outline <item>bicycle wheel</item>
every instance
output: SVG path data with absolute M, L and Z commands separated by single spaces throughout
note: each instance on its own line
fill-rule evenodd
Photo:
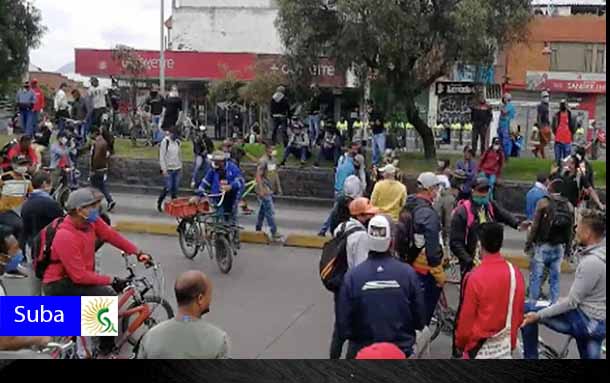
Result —
M 454 257 L 452 257 L 449 262 L 449 263 L 448 267 L 444 270 L 447 279 L 447 283 L 454 284 L 460 284 L 461 280 L 461 274 L 460 270 L 459 261 Z
M 169 302 L 157 296 L 145 296 L 143 299 L 145 304 L 149 306 L 151 314 L 134 333 L 130 334 L 127 339 L 130 345 L 136 346 L 141 339 L 146 333 L 146 332 L 159 323 L 174 317 L 173 309 Z M 121 324 L 123 331 L 127 331 L 129 327 L 137 318 L 138 313 L 128 317 L 124 317 Z M 138 302 L 132 302 L 127 310 L 129 310 L 141 306 Z
M 58 191 L 57 196 L 57 201 L 64 210 L 70 193 L 70 189 L 67 187 L 63 187 Z
M 431 333 L 430 342 L 434 341 L 440 334 L 442 326 L 443 320 L 443 313 L 439 306 L 437 306 L 433 315 L 430 323 L 429 326 Z
M 186 258 L 190 259 L 194 259 L 197 255 L 199 251 L 201 246 L 199 242 L 203 235 L 200 225 L 192 219 L 186 219 L 181 221 L 178 227 L 179 241 L 180 246 L 183 253 Z
M 229 242 L 225 236 L 219 236 L 214 242 L 216 260 L 219 267 L 222 273 L 227 274 L 229 273 L 232 267 L 233 261 L 233 252 L 231 246 Z

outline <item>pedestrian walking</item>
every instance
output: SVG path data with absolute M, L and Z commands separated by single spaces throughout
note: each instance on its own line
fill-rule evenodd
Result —
M 383 174 L 383 179 L 375 184 L 371 197 L 372 204 L 380 210 L 384 214 L 388 214 L 394 221 L 398 221 L 399 213 L 405 205 L 407 200 L 407 189 L 405 185 L 396 179 L 396 175 L 397 169 L 391 163 L 378 170 Z
M 572 154 L 572 142 L 577 129 L 577 125 L 576 120 L 568 106 L 565 99 L 560 102 L 560 110 L 555 115 L 552 122 L 552 131 L 555 137 L 555 145 L 554 149 L 555 155 L 555 162 L 560 166 L 563 160 Z
M 510 156 L 512 151 L 511 136 L 511 131 L 512 123 L 516 116 L 516 110 L 512 102 L 512 97 L 510 93 L 506 93 L 502 98 L 502 105 L 499 123 L 498 127 L 497 136 L 500 140 L 502 148 L 504 153 L 504 156 L 507 160 Z
M 351 200 L 348 206 L 350 216 L 349 220 L 339 225 L 333 232 L 335 238 L 346 235 L 345 253 L 347 270 L 351 270 L 364 262 L 368 258 L 369 252 L 369 246 L 367 230 L 368 224 L 373 217 L 380 212 L 366 198 L 361 197 Z M 330 359 L 340 359 L 345 339 L 340 338 L 337 326 L 337 322 L 335 321 L 330 350 Z M 339 300 L 339 289 L 334 295 L 335 313 L 337 313 L 337 307 Z
M 469 194 L 473 184 L 477 177 L 478 169 L 477 163 L 474 159 L 475 155 L 475 150 L 468 145 L 464 147 L 463 154 L 463 159 L 457 161 L 456 166 L 456 170 L 462 173 L 466 178 L 463 185 L 463 190 L 462 190 L 465 194 Z M 481 152 L 483 155 L 484 151 Z
M 550 97 L 549 92 L 545 91 L 541 94 L 542 101 L 537 108 L 537 116 L 536 123 L 538 127 L 538 144 L 534 146 L 533 152 L 534 156 L 544 159 L 546 158 L 545 148 L 551 142 L 550 111 Z
M 111 154 L 109 146 L 103 134 L 100 133 L 100 129 L 96 127 L 93 129 L 92 134 L 93 144 L 91 150 L 91 159 L 90 166 L 91 172 L 90 179 L 91 185 L 102 193 L 107 203 L 107 211 L 112 211 L 117 205 L 108 189 L 107 180 Z
M 175 133 L 179 136 L 183 135 L 178 125 L 183 120 L 183 102 L 178 90 L 177 86 L 173 85 L 168 95 L 163 104 L 163 109 L 160 122 L 161 128 L 164 132 L 168 132 L 173 128 L 175 128 Z
M 337 227 L 341 224 L 349 220 L 350 216 L 349 206 L 352 201 L 363 196 L 363 189 L 359 177 L 352 175 L 345 180 L 343 191 L 337 199 L 334 207 L 330 215 L 330 224 L 329 228 L 331 233 L 334 233 Z
M 525 297 L 525 286 L 523 277 L 519 268 L 504 260 L 501 252 L 504 236 L 503 226 L 498 223 L 485 223 L 480 226 L 481 257 L 482 261 L 480 266 L 468 274 L 463 281 L 461 298 L 457 315 L 455 335 L 455 345 L 463 354 L 463 359 L 512 359 L 512 352 L 516 347 L 519 330 L 523 316 Z
M 31 124 L 32 118 L 33 109 L 36 103 L 36 96 L 35 92 L 31 89 L 29 81 L 25 81 L 22 88 L 17 92 L 16 97 L 16 102 L 20 118 L 20 123 L 23 134 L 28 135 L 31 137 L 33 136 L 32 123 Z
M 73 89 L 71 93 L 73 100 L 71 110 L 71 115 L 73 119 L 79 121 L 79 127 L 78 134 L 82 140 L 86 140 L 89 134 L 88 127 L 86 120 L 89 113 L 89 108 L 88 108 L 86 99 L 82 97 L 80 91 L 77 89 Z
M 261 231 L 265 219 L 271 232 L 272 239 L 276 241 L 281 239 L 275 220 L 275 210 L 273 196 L 282 194 L 282 190 L 276 160 L 276 152 L 273 145 L 268 141 L 265 145 L 265 154 L 258 162 L 256 177 L 256 192 L 259 203 L 259 209 L 256 224 L 256 231 Z
M 372 136 L 373 164 L 378 166 L 381 162 L 386 149 L 386 130 L 382 113 L 378 110 L 372 105 L 369 105 L 369 119 L 371 126 Z
M 531 222 L 534 218 L 534 216 L 538 202 L 549 194 L 548 189 L 549 179 L 549 175 L 546 173 L 541 173 L 537 175 L 537 180 L 535 183 L 526 195 L 526 219 Z
M 70 106 L 66 92 L 67 88 L 67 83 L 60 83 L 60 86 L 55 95 L 54 101 L 54 105 L 55 115 L 57 127 L 59 132 L 63 132 L 65 128 L 66 119 L 70 118 Z
M 160 145 L 160 163 L 161 173 L 164 178 L 164 187 L 157 201 L 157 208 L 159 212 L 163 212 L 163 203 L 168 193 L 172 199 L 176 199 L 178 196 L 182 166 L 181 149 L 181 142 L 175 127 L 174 127 L 167 131 L 166 130 L 166 135 Z
M 416 331 L 424 329 L 425 323 L 425 309 L 423 292 L 415 271 L 408 265 L 401 262 L 392 255 L 392 226 L 389 217 L 377 215 L 368 224 L 369 254 L 367 260 L 346 273 L 339 295 L 336 316 L 337 327 L 339 338 L 349 340 L 347 359 L 354 359 L 359 351 L 375 343 L 386 342 L 394 344 L 408 357 L 414 354 L 413 347 L 416 341 Z
M 153 146 L 158 145 L 162 140 L 164 136 L 163 132 L 161 129 L 161 118 L 163 111 L 164 102 L 165 102 L 164 98 L 159 92 L 158 86 L 155 83 L 151 88 L 150 92 L 148 96 L 142 105 L 146 106 L 151 115 L 152 128 L 151 137 L 151 142 Z
M 548 267 L 549 273 L 550 295 L 551 304 L 557 302 L 560 292 L 560 283 L 561 263 L 567 250 L 571 248 L 572 237 L 575 224 L 574 208 L 567 199 L 561 196 L 561 190 L 564 182 L 560 179 L 555 179 L 548 187 L 548 194 L 541 198 L 537 203 L 532 224 L 528 234 L 525 249 L 526 254 L 533 254 L 530 266 L 529 300 L 535 301 L 539 299 L 543 277 L 543 270 Z
M 177 278 L 174 289 L 178 308 L 178 312 L 175 318 L 167 320 L 157 325 L 146 333 L 141 340 L 137 355 L 137 359 L 227 359 L 230 355 L 230 342 L 227 333 L 203 318 L 209 312 L 212 301 L 213 285 L 210 279 L 203 273 L 199 271 L 187 271 Z
M 476 157 L 477 146 L 480 139 L 480 153 L 482 154 L 487 147 L 487 140 L 489 136 L 489 130 L 493 117 L 491 106 L 487 102 L 485 96 L 481 94 L 479 97 L 479 103 L 471 108 L 472 134 L 471 143 L 473 151 L 473 157 Z
M 522 323 L 523 357 L 527 359 L 538 359 L 538 341 L 539 323 L 544 325 L 555 332 L 575 338 L 581 359 L 600 359 L 601 355 L 602 343 L 606 337 L 606 217 L 603 213 L 590 210 L 584 210 L 576 229 L 576 241 L 583 249 L 579 255 L 580 261 L 577 268 L 574 280 L 567 297 L 559 299 L 556 303 L 549 306 L 547 302 L 541 302 L 525 301 L 525 316 Z
M 91 77 L 90 82 L 91 85 L 88 90 L 88 96 L 90 99 L 90 109 L 91 128 L 95 127 L 102 128 L 102 117 L 107 111 L 107 103 L 108 89 L 100 85 L 99 80 L 95 77 Z
M 38 131 L 38 127 L 40 120 L 41 113 L 43 113 L 46 105 L 46 101 L 44 91 L 39 87 L 38 80 L 34 78 L 31 82 L 31 87 L 36 97 L 35 103 L 32 109 L 32 114 L 30 122 L 30 126 L 27 131 L 27 134 L 34 136 Z
M 500 138 L 493 138 L 492 146 L 485 151 L 481 157 L 478 168 L 481 176 L 487 177 L 490 187 L 490 196 L 493 198 L 495 194 L 495 188 L 501 176 L 506 159 L 505 155 L 502 149 Z
M 192 177 L 190 186 L 192 190 L 198 186 L 202 178 L 207 174 L 208 166 L 208 156 L 214 152 L 214 143 L 208 135 L 206 126 L 201 125 L 197 131 L 193 135 L 192 140 L 193 144 L 194 164 Z

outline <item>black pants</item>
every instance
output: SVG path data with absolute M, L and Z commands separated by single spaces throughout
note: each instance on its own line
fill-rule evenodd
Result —
M 330 349 L 330 359 L 336 360 L 341 358 L 342 351 L 345 340 L 340 338 L 339 335 L 336 320 L 335 321 L 331 342 Z M 337 306 L 339 294 L 337 292 L 334 296 L 334 300 L 335 314 L 337 311 Z
M 23 233 L 23 221 L 21 217 L 16 213 L 12 210 L 0 213 L 0 224 L 11 228 L 12 233 L 18 241 L 21 249 L 24 253 L 25 257 L 25 245 Z
M 487 143 L 486 143 L 489 127 L 487 126 L 479 126 L 475 125 L 472 130 L 471 145 L 473 150 L 476 156 L 477 150 L 477 145 L 480 138 L 480 152 L 482 155 L 486 149 Z
M 67 278 L 59 281 L 45 284 L 41 287 L 45 296 L 115 296 L 117 295 L 113 288 L 109 286 L 99 285 L 77 285 Z M 115 337 L 100 337 L 97 339 L 99 351 L 104 354 L 110 353 L 115 347 Z

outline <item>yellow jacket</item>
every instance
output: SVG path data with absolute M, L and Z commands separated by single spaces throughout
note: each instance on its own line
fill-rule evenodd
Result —
M 407 195 L 407 189 L 405 185 L 396 180 L 382 180 L 377 183 L 374 188 L 371 197 L 371 203 L 381 211 L 382 213 L 390 215 L 394 221 L 398 220 L 400 212 L 406 203 Z

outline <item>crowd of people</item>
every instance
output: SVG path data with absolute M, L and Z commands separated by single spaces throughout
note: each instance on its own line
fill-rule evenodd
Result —
M 423 172 L 416 178 L 416 190 L 407 190 L 396 157 L 386 150 L 386 133 L 382 114 L 369 104 L 371 138 L 354 123 L 351 138 L 343 120 L 339 125 L 323 125 L 318 105 L 312 103 L 306 125 L 298 118 L 290 117 L 284 88 L 279 88 L 272 100 L 272 138 L 264 142 L 264 156 L 257 160 L 255 193 L 260 203 L 255 230 L 262 231 L 265 220 L 275 240 L 281 239 L 275 218 L 274 196 L 282 192 L 277 169 L 292 155 L 303 164 L 318 145 L 317 163 L 328 160 L 335 168 L 334 205 L 318 234 L 333 237 L 322 253 L 333 256 L 320 273 L 324 284 L 334 295 L 335 320 L 329 358 L 340 359 L 347 341 L 346 358 L 418 357 L 417 340 L 431 325 L 447 278 L 445 269 L 451 256 L 458 259 L 461 279 L 452 348 L 452 357 L 470 359 L 509 358 L 522 331 L 524 358 L 537 358 L 538 323 L 575 338 L 582 358 L 599 358 L 605 333 L 605 207 L 594 188 L 593 168 L 585 158 L 586 148 L 570 146 L 572 131 L 570 112 L 563 103 L 552 124 L 558 160 L 548 174 L 540 174 L 526 198 L 526 220 L 504 209 L 497 199 L 499 179 L 511 150 L 510 127 L 516 113 L 509 94 L 504 96 L 498 136 L 485 148 L 489 111 L 482 104 L 473 129 L 473 145 L 464 147 L 462 159 L 452 166 L 449 160 L 439 161 L 437 172 Z M 102 214 L 102 202 L 105 198 L 108 212 L 116 205 L 105 184 L 113 144 L 102 124 L 95 124 L 109 105 L 105 93 L 92 84 L 90 96 L 92 102 L 91 186 L 73 191 L 63 207 L 50 196 L 57 183 L 56 169 L 72 166 L 65 135 L 59 125 L 50 152 L 50 172 L 40 168 L 41 160 L 32 143 L 32 135 L 26 133 L 7 150 L 1 184 L 22 180 L 23 193 L 0 198 L 0 275 L 22 277 L 26 249 L 37 249 L 31 257 L 46 261 L 39 275 L 44 295 L 115 295 L 124 290 L 127 280 L 99 273 L 95 265 L 95 253 L 104 242 L 138 258 L 141 263 L 152 263 L 151 256 L 114 230 Z M 229 335 L 204 319 L 212 300 L 212 281 L 202 273 L 193 270 L 180 275 L 174 285 L 179 314 L 146 333 L 137 352 L 139 358 L 222 358 L 230 356 Z M 235 226 L 246 183 L 240 162 L 247 154 L 243 137 L 226 140 L 218 151 L 204 127 L 192 133 L 195 164 L 190 183 L 196 194 L 191 201 L 223 195 L 220 207 L 231 225 Z M 164 100 L 154 88 L 147 101 L 159 125 L 159 165 L 165 184 L 156 206 L 162 212 L 166 198 L 177 199 L 183 166 L 182 133 L 178 126 L 183 116 L 176 88 Z M 521 271 L 503 258 L 504 225 L 528 233 L 524 252 L 530 256 L 530 275 L 527 287 Z M 559 288 L 561 260 L 579 255 L 575 280 L 567 298 L 560 298 Z M 47 338 L 29 338 L 29 343 L 13 338 L 0 338 L 0 351 L 42 344 Z M 59 116 L 72 115 L 65 103 L 65 87 L 60 87 L 55 104 Z M 55 233 L 49 250 L 37 248 L 41 235 Z M 114 340 L 108 337 L 99 342 L 100 354 L 111 353 Z M 551 291 L 548 303 L 540 299 L 547 272 Z M 28 89 L 24 87 L 17 99 L 34 105 Z M 285 153 L 280 162 L 274 144 L 284 139 Z M 481 141 L 479 161 L 474 135 Z

